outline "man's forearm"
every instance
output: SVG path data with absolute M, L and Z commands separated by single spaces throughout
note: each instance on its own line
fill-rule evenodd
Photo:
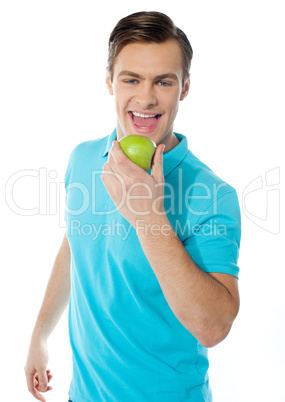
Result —
M 33 333 L 33 338 L 40 338 L 46 340 L 54 329 L 68 304 L 70 295 L 70 251 L 68 241 L 65 235 L 59 251 L 56 257 L 51 275 L 48 283 L 43 301 L 36 323 Z
M 199 341 L 203 345 L 208 347 L 213 346 L 222 340 L 227 334 L 237 313 L 235 310 L 232 294 L 220 283 L 203 271 L 196 265 L 187 252 L 171 226 L 166 216 L 163 216 L 159 221 L 152 225 L 146 226 L 137 231 L 141 246 L 159 282 L 165 297 L 171 309 L 177 318 Z

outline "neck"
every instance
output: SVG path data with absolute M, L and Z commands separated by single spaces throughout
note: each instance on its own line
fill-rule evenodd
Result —
M 164 144 L 166 145 L 164 152 L 165 153 L 176 147 L 179 143 L 179 141 L 175 135 L 174 133 L 173 133 L 170 140 L 168 144 Z M 164 143 L 162 139 L 161 143 Z

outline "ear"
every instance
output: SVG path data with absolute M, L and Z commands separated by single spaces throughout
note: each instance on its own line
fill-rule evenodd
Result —
M 107 88 L 110 94 L 113 95 L 113 85 L 111 81 L 110 73 L 109 72 L 108 67 L 106 67 L 106 78 L 105 80 Z
M 181 102 L 184 98 L 185 99 L 189 92 L 190 84 L 190 78 L 188 78 L 188 79 L 185 83 L 181 92 L 180 99 Z

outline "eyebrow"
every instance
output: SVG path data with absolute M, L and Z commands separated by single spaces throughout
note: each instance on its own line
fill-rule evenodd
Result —
M 170 79 L 172 79 L 176 81 L 178 81 L 178 78 L 176 74 L 172 73 L 164 73 L 166 74 L 159 75 L 155 77 L 154 76 L 154 80 Z M 130 71 L 124 70 L 125 71 L 121 71 L 118 75 L 118 77 L 123 76 L 129 76 L 143 80 L 145 79 L 144 77 L 136 73 Z

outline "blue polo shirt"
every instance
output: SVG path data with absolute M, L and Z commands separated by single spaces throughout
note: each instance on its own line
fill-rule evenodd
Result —
M 142 249 L 135 230 L 120 213 L 106 191 L 101 179 L 102 168 L 108 157 L 108 152 L 116 135 L 115 129 L 112 134 L 103 138 L 81 143 L 72 151 L 65 177 L 66 193 L 66 212 L 67 234 L 71 250 L 71 292 L 69 310 L 69 329 L 73 360 L 73 374 L 69 394 L 73 402 L 96 402 L 102 401 L 131 402 L 150 401 L 169 402 L 184 401 L 199 402 L 212 401 L 208 375 L 208 359 L 207 350 L 178 320 L 168 305 L 157 279 Z M 216 175 L 189 150 L 186 136 L 174 133 L 180 142 L 176 147 L 163 155 L 163 166 L 165 181 L 165 194 L 164 205 L 169 221 L 192 259 L 204 272 L 221 272 L 238 277 L 239 269 L 237 265 L 241 230 L 239 205 L 236 191 Z

